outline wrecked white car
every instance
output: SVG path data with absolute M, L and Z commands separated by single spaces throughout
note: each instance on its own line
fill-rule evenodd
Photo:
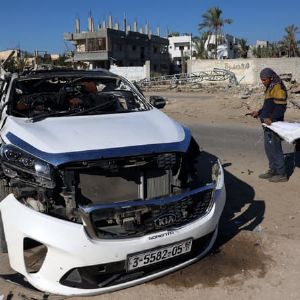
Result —
M 171 119 L 155 107 L 155 97 L 151 105 L 134 85 L 122 78 L 104 70 L 93 71 L 53 70 L 49 71 L 33 71 L 19 75 L 9 75 L 1 80 L 1 135 L 0 160 L 1 164 L 0 209 L 0 248 L 3 253 L 7 249 L 12 268 L 26 277 L 27 281 L 39 290 L 62 295 L 89 295 L 111 291 L 131 286 L 166 274 L 195 262 L 210 250 L 216 238 L 219 219 L 225 203 L 225 190 L 222 166 L 218 161 L 208 170 L 199 164 L 200 150 L 189 130 Z M 204 181 L 201 173 L 209 174 Z

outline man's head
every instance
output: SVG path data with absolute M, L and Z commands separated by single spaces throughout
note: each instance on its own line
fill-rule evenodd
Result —
M 264 68 L 260 73 L 260 78 L 264 86 L 268 87 L 270 85 L 274 78 L 278 77 L 278 75 L 270 68 Z
M 96 81 L 90 80 L 84 80 L 82 83 L 82 84 L 84 87 L 86 92 L 91 93 L 96 93 L 97 91 L 97 86 L 95 82 Z

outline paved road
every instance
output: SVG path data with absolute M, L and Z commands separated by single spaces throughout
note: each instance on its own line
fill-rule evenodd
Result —
M 238 127 L 235 125 L 214 124 L 216 125 L 203 125 L 187 124 L 191 130 L 193 135 L 198 142 L 201 148 L 217 156 L 222 160 L 234 159 L 235 163 L 239 161 L 239 159 L 246 160 L 246 159 L 259 161 L 263 163 L 266 162 L 263 143 L 263 133 L 261 128 L 250 128 L 242 125 Z M 293 147 L 287 143 L 283 143 L 285 153 L 293 152 Z

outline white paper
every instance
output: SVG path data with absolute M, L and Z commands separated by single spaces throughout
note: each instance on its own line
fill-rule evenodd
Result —
M 300 123 L 292 123 L 288 122 L 278 121 L 279 122 L 274 122 L 270 125 L 263 124 L 264 126 L 269 128 L 270 129 L 275 132 L 288 143 L 293 143 L 295 140 L 300 139 Z

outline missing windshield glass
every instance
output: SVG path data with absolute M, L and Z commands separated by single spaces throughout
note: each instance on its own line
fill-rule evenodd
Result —
M 135 111 L 146 110 L 147 106 L 140 98 L 128 85 L 128 83 L 116 78 L 105 77 L 101 78 L 97 77 L 71 77 L 69 78 L 56 76 L 42 79 L 36 78 L 22 80 L 18 80 L 13 88 L 11 98 L 10 113 L 15 116 L 22 117 L 33 118 L 33 121 L 39 121 L 49 117 L 55 117 L 71 115 L 75 115 L 128 112 Z

